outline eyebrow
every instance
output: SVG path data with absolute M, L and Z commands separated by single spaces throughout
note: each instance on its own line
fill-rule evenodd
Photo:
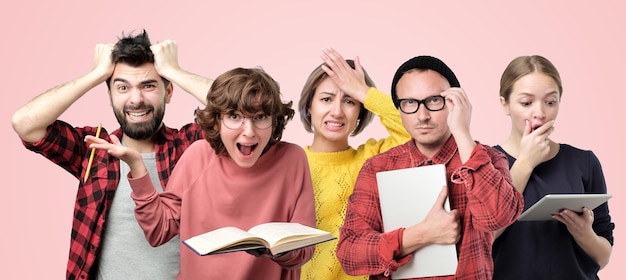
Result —
M 424 101 L 430 98 L 435 97 L 443 97 L 445 100 L 445 96 L 444 98 L 441 94 L 434 94 L 436 95 L 431 95 L 426 97 L 422 99 L 412 98 L 413 97 L 405 98 L 398 98 L 398 100 L 402 99 L 409 100 L 409 99 L 416 100 Z
M 258 111 L 253 113 L 249 112 L 244 112 L 239 110 L 235 110 L 229 113 L 225 113 L 225 114 L 232 115 L 238 115 L 246 117 L 255 117 L 261 115 L 267 115 L 266 113 L 261 110 Z
M 538 94 L 531 93 L 527 92 L 523 91 L 525 92 L 521 92 L 518 94 L 525 96 L 537 96 Z M 556 91 L 552 91 L 545 94 L 546 96 L 553 95 L 558 95 L 559 93 L 559 92 L 555 90 Z
M 144 84 L 142 85 L 148 84 L 157 83 L 159 82 L 155 79 L 149 79 L 151 80 L 146 80 L 141 82 L 140 84 Z
M 155 79 L 148 79 L 150 80 L 145 80 L 140 82 L 140 84 L 144 85 L 148 84 L 157 83 L 159 82 Z M 116 78 L 112 80 L 115 84 L 115 82 L 120 82 L 128 84 L 130 84 L 130 82 L 128 80 L 120 78 Z
M 318 93 L 328 95 L 334 96 L 338 95 L 337 94 L 333 92 L 322 91 Z
M 335 97 L 333 96 L 337 96 L 337 94 L 333 92 L 322 91 L 318 93 L 328 95 Z M 344 94 L 343 98 L 345 99 L 346 98 L 355 99 L 355 98 L 348 94 L 344 93 Z

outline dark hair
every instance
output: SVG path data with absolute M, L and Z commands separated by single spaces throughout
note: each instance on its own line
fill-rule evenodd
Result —
M 311 117 L 308 111 L 311 105 L 316 89 L 328 75 L 322 68 L 322 64 L 315 68 L 309 76 L 306 81 L 301 94 L 298 106 L 300 117 L 306 131 L 313 133 L 311 121 Z M 360 112 L 358 118 L 359 121 L 357 126 L 351 134 L 353 136 L 358 134 L 372 121 L 374 114 L 365 108 L 361 102 L 360 107 Z M 364 69 L 363 69 L 365 76 L 365 84 L 370 87 L 376 87 L 373 81 Z M 349 66 L 355 69 L 354 60 L 346 60 Z
M 271 138 L 264 151 L 280 140 L 287 122 L 293 118 L 295 112 L 291 107 L 293 102 L 282 103 L 279 84 L 261 68 L 236 68 L 222 74 L 215 79 L 207 95 L 207 103 L 204 109 L 195 109 L 196 121 L 204 131 L 205 138 L 218 155 L 229 155 L 220 137 L 221 119 L 223 115 L 238 111 L 245 114 L 253 114 L 259 111 L 272 118 L 273 122 Z
M 133 36 L 132 32 L 127 35 L 122 34 L 122 38 L 118 38 L 118 42 L 114 45 L 112 53 L 112 64 L 122 63 L 134 67 L 138 67 L 148 63 L 155 64 L 154 55 L 150 49 L 151 43 L 147 33 L 144 29 L 140 34 Z M 162 77 L 165 87 L 169 86 L 169 81 Z M 110 76 L 106 81 L 107 87 L 110 87 Z
M 558 71 L 554 65 L 549 60 L 542 56 L 538 55 L 533 55 L 531 56 L 520 56 L 511 61 L 503 73 L 500 82 L 500 96 L 508 103 L 515 82 L 525 75 L 536 72 L 548 75 L 554 80 L 558 87 L 559 91 L 559 98 L 562 94 L 563 90 L 561 79 Z
M 460 84 L 454 72 L 440 59 L 432 56 L 424 55 L 411 58 L 405 62 L 397 69 L 392 81 L 391 94 L 392 99 L 396 108 L 399 108 L 399 103 L 396 90 L 397 84 L 403 75 L 415 69 L 419 71 L 431 70 L 435 71 L 444 77 L 448 82 L 451 87 L 460 87 Z

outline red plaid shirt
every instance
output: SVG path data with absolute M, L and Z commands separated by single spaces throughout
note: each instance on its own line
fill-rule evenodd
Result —
M 366 161 L 358 176 L 353 193 L 349 199 L 346 219 L 341 229 L 337 255 L 345 271 L 352 275 L 371 275 L 370 279 L 390 279 L 390 274 L 409 261 L 412 255 L 399 256 L 402 244 L 403 228 L 383 233 L 383 229 L 376 176 L 376 172 L 445 163 L 448 180 L 450 208 L 458 209 L 461 219 L 461 239 L 457 244 L 458 264 L 455 276 L 435 277 L 428 279 L 491 279 L 493 272 L 491 250 L 493 231 L 512 224 L 523 210 L 523 196 L 513 188 L 506 157 L 501 153 L 490 147 L 479 144 L 473 150 L 470 159 L 462 165 L 454 138 L 450 137 L 438 153 L 429 159 L 420 153 L 414 141 L 410 141 Z
M 48 127 L 47 136 L 35 143 L 22 142 L 27 149 L 41 154 L 70 173 L 80 181 L 77 193 L 72 226 L 70 250 L 67 269 L 67 279 L 85 279 L 96 278 L 93 274 L 93 267 L 101 241 L 101 237 L 106 216 L 111 205 L 114 192 L 118 185 L 120 177 L 120 160 L 110 155 L 105 151 L 97 149 L 87 183 L 83 183 L 84 173 L 88 163 L 90 151 L 84 141 L 85 135 L 95 135 L 97 128 L 91 127 L 75 128 L 63 121 L 57 121 Z M 195 141 L 203 138 L 203 132 L 197 124 L 189 124 L 178 130 L 169 128 L 164 125 L 157 133 L 154 145 L 158 172 L 161 184 L 164 188 L 177 161 L 188 146 Z M 110 141 L 108 132 L 103 128 L 99 137 Z M 119 129 L 111 133 L 121 139 L 123 132 Z

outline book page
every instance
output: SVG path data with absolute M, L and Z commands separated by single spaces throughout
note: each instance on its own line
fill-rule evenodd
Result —
M 191 246 L 198 254 L 206 254 L 237 244 L 256 244 L 265 245 L 261 239 L 254 235 L 240 229 L 233 227 L 226 227 L 218 229 L 206 233 L 195 236 L 189 239 L 185 240 L 186 245 Z
M 256 226 L 247 231 L 252 234 L 261 237 L 266 240 L 268 244 L 272 247 L 279 243 L 289 242 L 288 241 L 300 239 L 303 237 L 328 234 L 327 232 L 314 228 L 313 228 L 296 223 L 280 222 L 276 222 L 272 223 L 267 223 Z

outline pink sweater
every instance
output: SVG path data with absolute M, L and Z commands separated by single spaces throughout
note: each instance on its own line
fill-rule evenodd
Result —
M 315 215 L 313 195 L 309 167 L 305 153 L 299 146 L 284 142 L 279 142 L 272 147 L 250 168 L 241 168 L 228 157 L 217 156 L 207 141 L 196 141 L 189 147 L 179 160 L 172 174 L 165 192 L 159 195 L 147 175 L 140 178 L 129 178 L 133 190 L 132 197 L 137 205 L 135 212 L 137 220 L 144 231 L 148 242 L 154 246 L 162 245 L 178 233 L 182 241 L 196 235 L 222 227 L 233 226 L 246 230 L 257 224 L 274 221 L 285 222 L 295 222 L 315 227 Z M 300 279 L 300 266 L 310 259 L 314 250 L 313 246 L 293 251 L 274 259 L 253 256 L 244 252 L 240 252 L 205 256 L 198 255 L 181 243 L 181 271 L 176 279 Z

